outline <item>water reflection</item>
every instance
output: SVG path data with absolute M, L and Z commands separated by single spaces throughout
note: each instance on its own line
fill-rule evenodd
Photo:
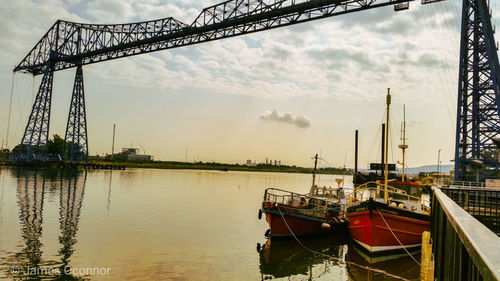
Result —
M 79 176 L 76 171 L 70 171 L 68 176 L 67 174 L 64 181 L 61 177 L 60 184 L 61 182 L 60 199 L 60 222 L 61 234 L 59 241 L 63 246 L 59 251 L 63 265 L 66 266 L 74 250 L 73 247 L 76 242 L 75 236 L 78 229 L 78 222 L 83 199 L 86 179 L 87 175 L 86 170 L 82 176 Z
M 34 268 L 40 265 L 42 253 L 42 243 L 39 241 L 42 234 L 43 212 L 43 206 L 45 191 L 45 186 L 46 182 L 44 177 L 40 177 L 38 171 L 30 172 L 25 170 L 18 172 L 23 174 L 23 176 L 18 176 L 17 189 L 17 195 L 19 210 L 19 217 L 21 226 L 22 236 L 25 246 L 21 252 L 16 256 L 22 264 L 21 268 Z
M 7 264 L 8 276 L 15 280 L 84 280 L 84 279 L 66 274 L 71 257 L 74 251 L 74 246 L 77 241 L 75 237 L 78 229 L 78 222 L 83 199 L 87 173 L 73 170 L 68 171 L 34 170 L 19 169 L 14 171 L 17 181 L 17 201 L 19 209 L 19 218 L 21 229 L 21 235 L 24 245 L 21 251 L 11 256 L 6 258 Z M 59 223 L 61 234 L 58 239 L 61 247 L 58 252 L 60 260 L 52 260 L 42 259 L 43 251 L 42 239 L 44 203 L 47 192 L 52 193 L 55 186 L 59 186 Z
M 318 236 L 320 237 L 303 237 L 299 239 L 309 250 L 300 245 L 295 239 L 279 240 L 269 239 L 263 246 L 257 245 L 259 253 L 261 280 L 265 280 L 277 278 L 284 278 L 296 280 L 321 280 L 325 278 L 329 280 L 373 281 L 386 280 L 407 280 L 418 279 L 420 268 L 406 253 L 400 253 L 375 257 L 368 254 L 357 246 L 347 237 Z M 411 253 L 419 260 L 419 252 Z
M 279 240 L 275 239 L 269 239 L 261 248 L 259 252 L 260 269 L 262 280 L 275 278 L 294 277 L 311 280 L 317 279 L 325 275 L 331 274 L 333 270 L 337 270 L 342 266 L 340 262 L 343 258 L 346 250 L 346 244 L 348 240 L 348 236 L 342 236 L 334 237 L 326 235 L 325 236 L 309 237 L 300 238 L 300 242 L 310 250 L 306 249 L 294 239 Z M 311 250 L 325 254 L 321 255 L 310 251 Z
M 347 266 L 347 274 L 350 280 L 356 281 L 363 280 L 375 281 L 380 280 L 404 280 L 419 279 L 420 267 L 406 252 L 377 256 L 371 256 L 358 246 L 351 241 L 348 246 L 349 249 L 345 258 Z M 410 253 L 418 260 L 420 260 L 420 254 L 418 250 Z
M 107 203 L 106 207 L 108 214 L 109 214 L 111 203 L 111 193 L 112 179 L 113 173 L 112 169 L 109 173 L 109 182 L 108 186 Z
M 87 175 L 83 172 L 50 170 L 0 169 L 0 280 L 224 280 L 253 280 L 278 278 L 296 280 L 366 280 L 370 273 L 362 267 L 356 267 L 354 263 L 377 267 L 380 261 L 366 261 L 362 255 L 354 253 L 346 237 L 321 237 L 299 238 L 308 248 L 337 258 L 333 259 L 307 251 L 294 240 L 270 241 L 256 254 L 255 243 L 264 239 L 263 234 L 268 227 L 264 220 L 257 220 L 255 211 L 260 206 L 265 186 L 287 187 L 300 193 L 310 182 L 310 175 L 196 171 L 131 169 L 124 171 L 93 171 Z M 26 275 L 8 274 L 11 266 L 18 266 L 23 273 L 30 268 L 63 269 L 66 265 L 73 268 L 98 267 L 112 268 L 109 275 L 50 275 L 42 272 Z M 410 269 L 409 278 L 414 270 L 407 260 L 395 259 L 391 273 Z M 396 280 L 374 272 L 370 278 L 374 280 Z M 392 266 L 382 263 L 384 268 Z

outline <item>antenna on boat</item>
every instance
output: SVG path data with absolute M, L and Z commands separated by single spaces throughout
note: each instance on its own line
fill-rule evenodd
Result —
M 388 135 L 389 129 L 389 124 L 390 107 L 391 101 L 390 88 L 388 88 L 388 90 L 386 98 L 387 109 L 386 118 L 386 125 L 387 127 L 385 132 L 386 136 L 385 151 L 385 160 L 386 158 L 385 165 L 385 170 L 384 191 L 384 200 L 387 205 L 388 203 L 388 192 L 387 188 L 388 180 L 388 160 L 387 162 L 388 157 L 388 153 L 389 133 Z
M 406 140 L 405 132 L 406 128 L 405 111 L 405 105 L 403 105 L 403 118 L 404 116 L 402 127 L 402 138 L 403 144 L 398 146 L 400 147 L 398 148 L 402 149 L 402 182 L 405 182 L 405 151 L 408 147 L 405 142 Z

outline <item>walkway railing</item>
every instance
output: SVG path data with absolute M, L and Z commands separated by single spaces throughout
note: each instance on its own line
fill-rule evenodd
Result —
M 445 194 L 466 211 L 482 223 L 497 235 L 500 235 L 500 190 L 490 190 L 482 188 L 441 188 L 442 192 Z
M 453 187 L 462 188 L 468 188 L 481 187 L 485 187 L 485 183 L 483 182 L 477 182 L 459 181 L 455 181 L 452 185 Z
M 496 235 L 484 225 L 473 217 L 437 187 L 433 187 L 431 215 L 431 229 L 432 241 L 435 269 L 435 280 L 500 280 L 500 238 Z

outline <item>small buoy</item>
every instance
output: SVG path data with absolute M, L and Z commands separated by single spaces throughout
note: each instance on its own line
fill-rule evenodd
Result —
M 330 229 L 331 225 L 327 223 L 322 223 L 321 227 L 324 229 Z
M 270 237 L 271 232 L 270 229 L 267 229 L 266 233 L 265 231 L 265 237 Z
M 258 214 L 258 219 L 260 220 L 262 217 L 262 211 L 260 208 Z
M 404 204 L 403 203 L 399 203 L 398 206 L 400 208 L 405 208 Z

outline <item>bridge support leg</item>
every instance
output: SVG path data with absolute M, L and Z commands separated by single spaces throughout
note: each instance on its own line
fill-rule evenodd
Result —
M 88 163 L 88 151 L 87 132 L 86 115 L 84 91 L 83 74 L 82 66 L 78 66 L 76 72 L 71 102 L 65 135 L 65 139 L 64 158 L 72 163 L 84 162 Z
M 45 68 L 43 77 L 34 103 L 32 109 L 21 143 L 18 159 L 22 161 L 30 162 L 35 160 L 40 161 L 47 161 L 48 151 L 48 144 L 51 106 L 53 79 L 54 70 L 50 62 Z
M 459 77 L 455 156 L 455 181 L 475 181 L 476 175 L 482 178 L 499 176 L 499 162 L 494 139 L 500 136 L 500 98 L 499 94 L 500 72 L 499 63 L 488 6 L 485 0 L 463 0 L 462 22 Z

